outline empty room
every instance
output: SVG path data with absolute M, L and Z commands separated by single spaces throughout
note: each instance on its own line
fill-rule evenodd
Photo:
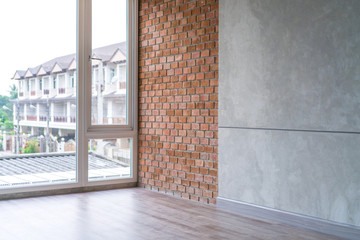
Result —
M 360 239 L 360 0 L 65 0 L 59 1 L 37 0 L 14 0 L 1 3 L 0 75 L 3 86 L 0 91 L 0 239 L 238 239 L 315 240 Z

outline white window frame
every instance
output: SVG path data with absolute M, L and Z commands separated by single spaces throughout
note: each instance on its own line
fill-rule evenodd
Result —
M 128 89 L 128 124 L 124 126 L 119 125 L 101 126 L 91 126 L 91 101 L 88 101 L 90 95 L 91 99 L 91 80 L 91 72 L 92 66 L 89 58 L 92 50 L 91 45 L 91 0 L 77 0 L 77 38 L 76 42 L 77 48 L 77 67 L 75 83 L 77 94 L 77 114 L 76 130 L 77 142 L 76 146 L 77 150 L 76 156 L 77 158 L 77 181 L 70 183 L 65 183 L 42 185 L 16 187 L 12 188 L 0 189 L 0 195 L 14 194 L 32 192 L 38 193 L 43 191 L 71 189 L 75 190 L 84 187 L 98 187 L 116 184 L 128 184 L 137 182 L 137 153 L 138 131 L 137 127 L 138 123 L 137 118 L 137 34 L 138 0 L 127 0 L 127 22 L 128 20 L 127 39 L 128 62 L 127 66 Z M 101 181 L 88 181 L 88 139 L 100 139 L 102 138 L 132 138 L 132 144 L 131 149 L 132 153 L 131 174 L 131 178 L 125 178 Z M 49 80 L 52 89 L 52 76 Z
M 127 49 L 127 125 L 91 125 L 91 118 L 92 76 L 92 65 L 91 54 L 92 56 L 91 33 L 91 0 L 78 0 L 78 4 L 82 5 L 80 15 L 78 19 L 78 28 L 77 75 L 77 104 L 78 108 L 77 115 L 77 140 L 78 138 L 77 151 L 78 159 L 84 160 L 79 162 L 80 166 L 79 179 L 89 186 L 106 184 L 137 182 L 137 137 L 138 133 L 137 126 L 137 4 L 137 0 L 127 0 L 127 40 L 126 38 Z M 88 139 L 102 139 L 104 138 L 132 138 L 132 144 L 131 149 L 132 153 L 131 178 L 100 181 L 94 181 L 88 182 Z M 84 41 L 84 45 L 80 44 Z

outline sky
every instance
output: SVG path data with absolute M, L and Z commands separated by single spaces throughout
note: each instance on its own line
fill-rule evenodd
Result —
M 11 79 L 17 70 L 26 70 L 39 65 L 54 58 L 76 52 L 76 0 L 11 0 L 11 1 L 0 1 L 0 95 L 9 95 L 10 85 L 15 83 L 17 86 L 17 81 Z M 126 40 L 125 32 L 126 28 L 125 24 L 126 18 L 124 9 L 126 8 L 126 0 L 92 0 L 93 14 L 93 35 L 92 42 L 93 48 L 104 46 Z

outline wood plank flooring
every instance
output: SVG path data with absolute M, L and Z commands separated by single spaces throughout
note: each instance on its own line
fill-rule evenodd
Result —
M 210 206 L 161 194 L 138 188 L 130 188 L 114 190 L 42 197 L 0 201 L 0 240 L 29 239 L 33 240 L 42 239 L 50 240 L 55 239 L 69 240 L 116 239 L 220 239 L 258 240 L 262 239 L 283 240 L 303 239 L 310 240 L 334 240 L 338 238 L 311 231 L 259 220 L 253 219 Z

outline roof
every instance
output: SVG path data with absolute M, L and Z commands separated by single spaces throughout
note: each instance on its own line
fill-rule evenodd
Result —
M 29 72 L 33 75 L 28 77 L 33 77 L 38 76 L 39 71 L 42 67 L 49 75 L 56 65 L 58 65 L 64 71 L 68 70 L 71 64 L 76 57 L 76 53 L 71 54 L 54 58 L 54 59 L 50 60 L 35 67 L 31 67 L 26 70 L 17 70 L 12 78 L 18 80 L 26 78 L 26 73 Z M 102 47 L 93 49 L 93 56 L 102 59 L 102 62 L 106 63 L 111 60 L 111 58 L 115 55 L 117 51 L 121 51 L 126 57 L 126 42 L 123 42 L 114 44 Z
M 74 151 L 69 153 L 32 154 L 13 155 L 15 156 L 2 157 L 0 161 L 0 188 L 6 187 L 36 184 L 46 184 L 64 182 L 75 181 L 76 177 L 76 159 Z M 89 153 L 89 179 L 103 179 L 125 177 L 130 176 L 130 168 L 127 164 L 107 159 L 93 153 Z

